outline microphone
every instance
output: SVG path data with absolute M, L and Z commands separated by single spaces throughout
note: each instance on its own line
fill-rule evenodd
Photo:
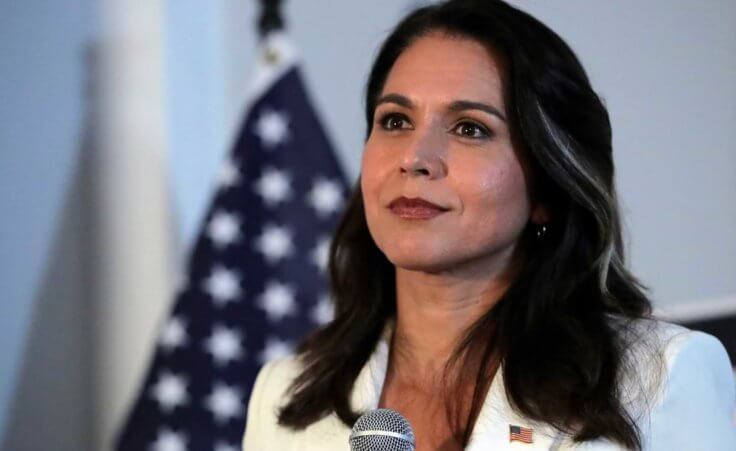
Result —
M 390 409 L 381 408 L 369 411 L 359 417 L 352 429 L 349 441 L 351 451 L 415 451 L 415 439 L 413 430 L 407 419 L 397 412 Z

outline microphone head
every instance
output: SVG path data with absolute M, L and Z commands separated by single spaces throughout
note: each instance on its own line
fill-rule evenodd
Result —
M 415 440 L 414 433 L 410 424 L 402 415 L 390 409 L 381 408 L 369 411 L 359 417 L 354 426 L 349 440 L 351 451 L 415 451 Z

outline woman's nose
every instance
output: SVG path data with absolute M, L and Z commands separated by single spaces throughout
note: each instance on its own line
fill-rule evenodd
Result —
M 401 163 L 400 168 L 402 175 L 415 176 L 424 176 L 432 179 L 441 177 L 446 174 L 446 148 L 447 144 L 442 137 L 431 131 L 420 136 L 415 135 L 417 138 L 410 142 L 405 150 Z

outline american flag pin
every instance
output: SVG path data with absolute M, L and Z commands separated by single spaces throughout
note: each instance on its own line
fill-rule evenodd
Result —
M 533 429 L 515 425 L 509 425 L 509 442 L 518 441 L 525 443 L 533 443 Z

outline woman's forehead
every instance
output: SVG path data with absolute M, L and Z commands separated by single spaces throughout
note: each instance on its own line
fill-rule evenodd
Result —
M 393 93 L 401 94 L 419 103 L 423 101 L 443 101 L 447 102 L 460 99 L 490 102 L 499 107 L 503 107 L 503 78 L 504 68 L 501 59 L 483 44 L 475 40 L 465 37 L 449 35 L 445 33 L 434 32 L 416 39 L 397 59 L 388 75 L 382 94 Z

